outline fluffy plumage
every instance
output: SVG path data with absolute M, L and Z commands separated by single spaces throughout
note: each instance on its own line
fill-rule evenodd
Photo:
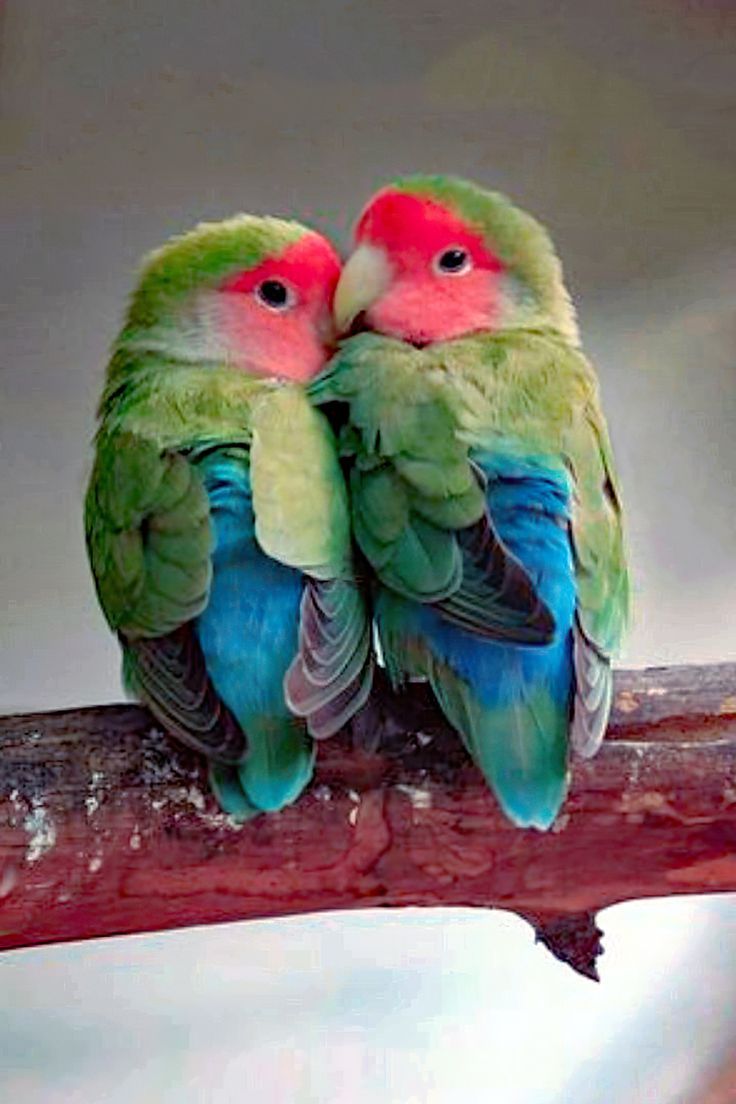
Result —
M 439 703 L 485 775 L 507 815 L 517 824 L 546 829 L 554 820 L 567 790 L 569 741 L 583 754 L 593 754 L 604 734 L 611 700 L 610 659 L 624 631 L 629 605 L 629 579 L 623 540 L 619 494 L 594 371 L 578 348 L 578 331 L 556 254 L 544 228 L 502 196 L 449 177 L 411 177 L 386 188 L 368 204 L 356 227 L 356 251 L 345 267 L 334 298 L 339 325 L 374 331 L 349 338 L 311 389 L 316 396 L 348 403 L 350 427 L 343 433 L 343 449 L 352 456 L 352 506 L 355 535 L 377 577 L 376 618 L 386 664 L 395 685 L 418 675 L 429 679 Z M 477 596 L 494 578 L 494 558 L 481 551 L 478 523 L 485 524 L 512 565 L 518 566 L 517 585 L 497 591 L 495 607 Z M 407 538 L 413 524 L 412 510 L 432 531 L 419 548 Z M 418 471 L 428 505 L 414 506 Z M 392 551 L 407 546 L 396 570 Z M 548 631 L 528 633 L 535 621 Z
M 212 759 L 212 783 L 223 807 L 238 817 L 279 808 L 296 798 L 311 776 L 314 751 L 310 736 L 329 736 L 364 702 L 370 686 L 369 617 L 353 576 L 347 498 L 332 433 L 324 417 L 310 406 L 302 384 L 323 364 L 332 331 L 330 308 L 340 261 L 327 241 L 296 223 L 242 216 L 223 223 L 201 226 L 154 252 L 145 265 L 108 368 L 85 515 L 88 550 L 102 608 L 123 647 L 125 681 L 173 734 Z M 300 634 L 300 611 L 323 586 L 330 589 L 331 606 L 321 621 Z M 286 687 L 306 670 L 305 686 L 319 686 L 318 704 L 307 694 L 286 699 Z

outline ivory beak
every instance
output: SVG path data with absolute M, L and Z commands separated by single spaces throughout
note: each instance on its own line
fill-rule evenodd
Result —
M 367 244 L 361 244 L 352 254 L 343 268 L 335 292 L 333 312 L 338 333 L 343 334 L 347 332 L 355 318 L 363 311 L 368 310 L 382 295 L 387 289 L 391 280 L 391 268 L 385 254 L 380 248 Z

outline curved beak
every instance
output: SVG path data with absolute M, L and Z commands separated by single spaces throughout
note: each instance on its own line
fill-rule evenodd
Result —
M 352 254 L 343 268 L 335 292 L 333 310 L 337 330 L 340 335 L 346 333 L 357 316 L 362 312 L 367 310 L 379 299 L 388 288 L 391 281 L 391 267 L 385 254 L 380 248 L 367 244 L 361 244 Z

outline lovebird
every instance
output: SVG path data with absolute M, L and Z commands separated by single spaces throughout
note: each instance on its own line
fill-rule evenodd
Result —
M 310 386 L 315 403 L 341 404 L 346 419 L 341 446 L 349 461 L 353 533 L 375 576 L 375 620 L 385 665 L 395 688 L 415 679 L 428 679 L 437 702 L 487 780 L 505 815 L 517 826 L 547 830 L 553 823 L 568 789 L 570 748 L 592 756 L 604 735 L 612 699 L 611 661 L 629 619 L 630 591 L 619 488 L 594 369 L 582 353 L 575 316 L 553 245 L 542 225 L 503 196 L 457 178 L 410 175 L 383 189 L 367 204 L 356 225 L 355 249 L 342 270 L 335 296 L 336 325 L 348 335 L 323 373 Z
M 333 333 L 332 300 L 340 269 L 340 258 L 325 238 L 295 222 L 243 215 L 218 223 L 200 225 L 148 256 L 111 356 L 99 409 L 95 459 L 84 506 L 87 548 L 101 607 L 123 650 L 123 682 L 169 732 L 210 759 L 210 781 L 222 809 L 239 819 L 279 809 L 297 799 L 312 775 L 316 739 L 329 737 L 344 725 L 369 697 L 372 674 L 370 615 L 353 572 L 349 507 L 334 436 L 324 415 L 310 405 L 304 387 L 323 365 Z

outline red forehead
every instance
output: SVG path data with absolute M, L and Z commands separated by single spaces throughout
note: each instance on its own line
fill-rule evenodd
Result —
M 338 254 L 331 244 L 319 234 L 310 231 L 275 256 L 268 258 L 257 266 L 229 277 L 222 285 L 223 290 L 238 292 L 249 292 L 265 279 L 282 279 L 301 292 L 304 298 L 330 297 L 340 273 L 341 262 Z
M 390 189 L 380 193 L 365 209 L 356 227 L 355 236 L 357 242 L 368 242 L 383 246 L 392 258 L 419 253 L 424 260 L 429 260 L 441 250 L 451 246 L 461 246 L 469 252 L 476 264 L 494 270 L 502 269 L 501 262 L 487 247 L 481 234 L 474 230 L 449 208 L 429 198 Z

